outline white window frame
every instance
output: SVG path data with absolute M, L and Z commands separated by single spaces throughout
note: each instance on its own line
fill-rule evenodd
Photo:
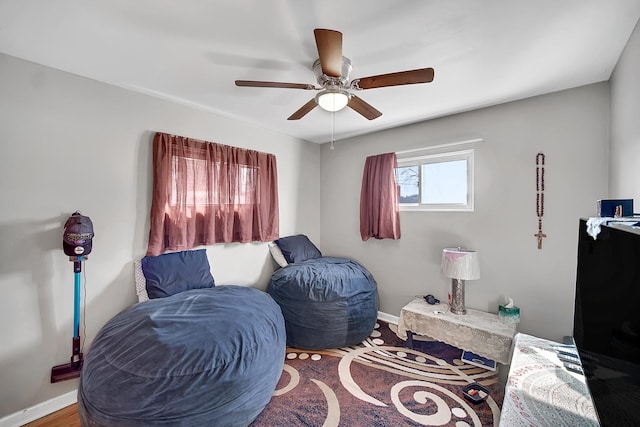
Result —
M 436 154 L 418 156 L 398 159 L 398 168 L 410 166 L 419 166 L 430 163 L 439 163 L 458 160 L 467 160 L 467 199 L 466 203 L 446 203 L 400 203 L 400 211 L 443 211 L 470 212 L 474 211 L 474 149 L 468 149 L 457 151 L 447 152 Z M 418 200 L 422 200 L 421 188 Z

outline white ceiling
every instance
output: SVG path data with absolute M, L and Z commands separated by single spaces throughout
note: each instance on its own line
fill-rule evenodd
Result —
M 352 78 L 426 67 L 436 69 L 433 83 L 372 89 L 357 94 L 384 114 L 371 122 L 348 108 L 335 114 L 335 138 L 340 139 L 459 112 L 597 82 L 608 79 L 640 16 L 640 0 L 352 0 L 229 0 L 0 0 L 0 52 L 114 85 L 193 106 L 321 144 L 331 138 L 332 114 L 316 108 L 298 122 L 285 119 L 315 95 L 312 91 L 270 88 L 241 88 L 234 85 L 236 79 L 317 84 L 310 66 L 317 57 L 313 28 L 328 28 L 343 32 L 343 54 L 353 62 Z

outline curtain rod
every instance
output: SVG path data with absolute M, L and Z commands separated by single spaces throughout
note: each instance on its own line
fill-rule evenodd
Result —
M 396 154 L 406 154 L 414 152 L 422 151 L 440 148 L 448 147 L 465 144 L 485 141 L 483 138 L 475 138 L 471 139 L 453 142 L 447 143 L 431 146 L 419 148 L 400 151 L 396 151 Z

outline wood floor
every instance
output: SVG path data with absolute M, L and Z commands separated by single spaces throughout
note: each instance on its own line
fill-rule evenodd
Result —
M 24 427 L 80 427 L 80 421 L 78 413 L 77 404 L 69 406 L 40 419 L 24 425 Z

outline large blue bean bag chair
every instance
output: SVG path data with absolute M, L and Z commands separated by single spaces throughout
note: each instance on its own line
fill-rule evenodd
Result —
M 275 271 L 271 278 L 267 291 L 280 306 L 285 320 L 287 346 L 312 350 L 344 347 L 358 344 L 368 337 L 374 328 L 377 318 L 377 285 L 371 274 L 361 265 L 354 261 L 345 258 L 323 257 L 320 252 L 303 234 L 275 240 L 283 255 L 282 268 Z M 274 255 L 275 260 L 281 256 Z
M 285 352 L 285 327 L 280 308 L 267 293 L 250 287 L 232 286 L 218 286 L 204 289 L 192 289 L 134 305 L 108 321 L 95 338 L 84 360 L 78 393 L 79 411 L 83 426 L 248 426 L 269 402 L 282 372 Z

